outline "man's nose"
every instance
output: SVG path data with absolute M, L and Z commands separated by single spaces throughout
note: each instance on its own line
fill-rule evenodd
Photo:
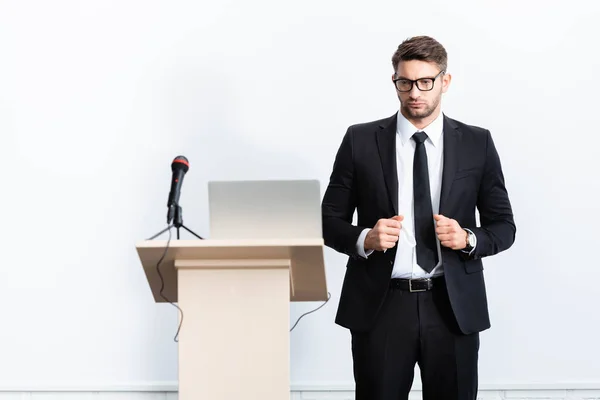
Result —
M 415 83 L 413 83 L 413 85 L 410 91 L 409 92 L 409 96 L 410 98 L 417 99 L 421 94 L 420 90 L 417 88 L 417 84 Z

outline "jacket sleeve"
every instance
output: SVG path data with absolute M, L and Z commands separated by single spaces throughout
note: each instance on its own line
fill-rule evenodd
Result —
M 486 141 L 486 158 L 485 165 L 477 200 L 477 206 L 480 217 L 480 227 L 471 228 L 477 239 L 476 247 L 471 255 L 466 255 L 466 258 L 479 258 L 494 255 L 511 247 L 515 240 L 516 230 L 513 214 L 501 166 L 501 162 L 490 132 L 488 130 Z
M 357 247 L 357 241 L 364 227 L 358 227 L 351 224 L 357 204 L 357 191 L 353 157 L 353 143 L 352 126 L 347 131 L 337 152 L 327 188 L 322 203 L 323 235 L 325 245 L 354 258 L 359 257 Z

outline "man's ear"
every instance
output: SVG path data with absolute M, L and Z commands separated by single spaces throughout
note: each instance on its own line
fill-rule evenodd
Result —
M 452 77 L 451 74 L 444 74 L 442 80 L 442 92 L 445 93 L 446 93 L 450 86 L 451 81 Z

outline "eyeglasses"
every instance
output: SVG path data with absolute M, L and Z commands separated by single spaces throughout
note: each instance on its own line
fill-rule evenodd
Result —
M 414 84 L 416 83 L 417 87 L 420 91 L 430 91 L 433 89 L 435 80 L 445 71 L 441 70 L 435 77 L 431 78 L 421 78 L 416 80 L 412 80 L 401 78 L 393 79 L 394 84 L 399 92 L 410 92 L 412 89 Z

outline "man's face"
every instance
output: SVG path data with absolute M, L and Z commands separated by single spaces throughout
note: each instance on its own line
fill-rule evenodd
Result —
M 396 74 L 391 78 L 395 80 L 396 91 L 401 104 L 402 113 L 408 118 L 418 120 L 427 118 L 440 108 L 442 93 L 446 92 L 450 83 L 451 76 L 447 74 L 440 74 L 440 69 L 435 63 L 416 60 L 409 61 L 400 61 Z M 418 82 L 410 82 L 418 79 L 421 80 Z

